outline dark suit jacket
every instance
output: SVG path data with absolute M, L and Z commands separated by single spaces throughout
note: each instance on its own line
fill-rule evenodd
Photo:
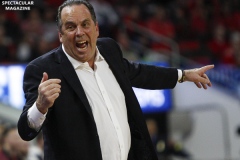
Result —
M 18 128 L 20 136 L 25 140 L 32 140 L 39 133 L 28 126 L 27 115 L 27 111 L 37 99 L 38 91 L 38 87 L 44 72 L 48 72 L 49 78 L 57 78 L 61 79 L 61 91 L 60 95 L 56 100 L 53 106 L 49 110 L 45 121 L 42 128 L 44 139 L 44 148 L 45 160 L 102 160 L 100 144 L 96 126 L 90 106 L 81 84 L 71 64 L 60 46 L 29 63 L 25 71 L 23 84 L 26 100 L 26 104 L 20 117 L 18 123 Z M 115 41 L 109 38 L 99 38 L 97 43 L 98 49 L 109 65 L 121 88 L 124 93 L 127 107 L 128 117 L 131 133 L 131 148 L 129 153 L 128 160 L 158 160 L 150 138 L 141 109 L 133 91 L 132 86 L 141 88 L 156 89 L 174 88 L 177 81 L 177 69 L 173 68 L 164 68 L 133 63 L 131 63 L 123 58 L 120 48 Z

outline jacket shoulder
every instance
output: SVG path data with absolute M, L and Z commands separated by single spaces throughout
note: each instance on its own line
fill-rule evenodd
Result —
M 53 61 L 56 57 L 55 55 L 59 52 L 63 51 L 62 50 L 60 45 L 59 47 L 55 48 L 52 50 L 38 57 L 30 62 L 29 63 L 28 65 L 36 64 L 34 65 L 40 64 L 38 65 L 42 64 L 46 64 Z
M 116 41 L 113 39 L 109 37 L 105 37 L 103 38 L 98 38 L 97 43 L 97 45 L 109 45 L 107 46 L 114 45 L 118 45 Z

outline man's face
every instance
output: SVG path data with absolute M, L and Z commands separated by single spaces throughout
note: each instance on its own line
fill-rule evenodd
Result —
M 94 60 L 96 49 L 96 45 L 97 37 L 99 36 L 99 32 L 98 25 L 94 23 L 94 22 L 88 9 L 85 5 L 82 4 L 80 5 L 67 6 L 62 9 L 61 15 L 62 25 L 63 23 L 60 33 L 59 31 L 59 36 L 60 42 L 62 42 L 67 53 L 68 54 L 75 59 L 82 62 L 89 62 L 89 61 L 93 62 Z
M 3 149 L 4 147 L 4 149 L 11 158 L 16 157 L 25 157 L 27 154 L 29 146 L 29 142 L 25 141 L 22 140 L 18 133 L 17 129 L 15 128 L 16 129 L 12 129 L 9 131 L 4 139 Z

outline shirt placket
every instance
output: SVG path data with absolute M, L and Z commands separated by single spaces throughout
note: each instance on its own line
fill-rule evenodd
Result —
M 119 159 L 123 160 L 124 155 L 125 153 L 123 141 L 123 137 L 119 122 L 118 122 L 116 114 L 113 109 L 112 104 L 109 97 L 104 85 L 100 77 L 96 71 L 95 72 L 94 74 L 98 85 L 103 98 L 105 103 L 107 107 L 108 112 L 114 125 L 115 130 L 117 134 L 119 145 L 121 158 Z

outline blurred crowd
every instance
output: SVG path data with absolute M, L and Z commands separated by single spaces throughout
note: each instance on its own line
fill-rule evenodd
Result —
M 128 23 L 133 22 L 139 26 L 149 29 L 158 35 L 162 35 L 175 41 L 179 46 L 181 55 L 201 63 L 227 64 L 240 67 L 240 0 L 234 0 L 164 0 L 160 1 L 154 0 L 89 0 L 94 6 L 100 29 L 100 36 L 108 36 L 114 38 L 121 46 L 126 56 L 132 60 L 144 59 L 145 53 L 140 49 L 136 47 L 132 47 L 129 42 L 132 41 L 158 52 L 167 54 L 171 52 L 171 47 L 167 44 L 156 41 L 148 36 L 137 32 L 135 27 L 129 27 Z M 56 21 L 57 8 L 64 0 L 44 0 L 42 1 L 35 1 L 30 11 L 5 11 L 4 6 L 0 6 L 0 62 L 9 63 L 26 63 L 37 57 L 58 46 L 59 44 Z
M 30 143 L 31 142 L 24 141 L 19 137 L 18 131 L 15 125 L 7 123 L 1 122 L 0 125 L 0 159 L 3 160 L 43 160 L 43 140 L 42 133 L 39 134 L 35 141 Z

